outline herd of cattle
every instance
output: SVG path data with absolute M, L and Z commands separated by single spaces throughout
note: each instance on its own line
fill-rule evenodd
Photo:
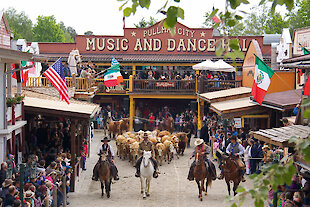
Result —
M 187 134 L 183 132 L 173 133 L 172 135 L 169 131 L 164 131 L 154 130 L 153 132 L 149 131 L 143 132 L 145 131 L 133 132 L 126 132 L 117 136 L 116 141 L 117 150 L 117 154 L 122 160 L 129 159 L 129 162 L 132 162 L 133 166 L 135 166 L 137 160 L 140 156 L 139 148 L 139 144 L 143 139 L 144 133 L 147 133 L 150 141 L 153 143 L 154 148 L 157 162 L 162 165 L 163 160 L 168 161 L 169 165 L 175 154 L 178 159 L 179 155 L 183 155 L 188 141 Z

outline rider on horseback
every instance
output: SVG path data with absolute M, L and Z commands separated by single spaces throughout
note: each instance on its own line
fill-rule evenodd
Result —
M 245 182 L 244 174 L 245 170 L 245 166 L 241 159 L 240 160 L 240 156 L 244 154 L 244 149 L 242 145 L 237 142 L 237 140 L 236 136 L 233 135 L 230 139 L 230 143 L 226 149 L 226 153 L 230 156 L 234 158 L 234 159 L 237 164 L 242 176 L 242 182 Z M 222 162 L 219 167 L 221 170 L 221 174 L 219 178 L 219 179 L 223 179 L 224 177 L 221 166 Z
M 99 156 L 105 152 L 107 152 L 108 156 L 108 160 L 110 165 L 111 173 L 114 178 L 114 180 L 119 180 L 117 167 L 115 166 L 114 159 L 114 152 L 112 146 L 107 142 L 111 142 L 110 141 L 107 137 L 100 141 L 104 143 L 99 147 L 97 154 L 99 155 Z M 93 170 L 93 173 L 92 180 L 98 181 L 98 169 L 100 161 L 100 157 L 99 159 L 95 166 Z
M 212 180 L 216 180 L 216 170 L 214 164 L 208 159 L 209 158 L 205 155 L 210 154 L 210 147 L 204 143 L 203 139 L 197 139 L 194 144 L 196 146 L 192 156 L 190 159 L 193 159 L 191 158 L 195 157 L 195 159 L 191 165 L 190 168 L 187 180 L 193 181 L 194 179 L 194 170 L 196 163 L 196 161 L 198 154 L 204 154 L 205 156 L 204 158 L 206 163 L 207 163 L 211 173 L 212 179 Z
M 157 163 L 155 159 L 155 154 L 154 147 L 152 142 L 148 140 L 148 133 L 145 132 L 143 137 L 143 141 L 139 143 L 139 154 L 142 155 L 143 151 L 150 151 L 152 152 L 152 156 L 150 160 L 151 160 L 154 166 L 154 170 L 153 177 L 156 178 L 158 177 L 157 170 Z M 138 177 L 140 177 L 140 167 L 142 160 L 143 157 L 142 156 L 137 160 L 136 165 L 136 172 L 135 176 Z

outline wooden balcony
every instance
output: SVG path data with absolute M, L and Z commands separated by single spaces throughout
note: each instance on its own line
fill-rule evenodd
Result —
M 242 81 L 228 80 L 210 80 L 202 78 L 200 78 L 198 79 L 197 88 L 197 92 L 201 94 L 202 93 L 217 91 L 224 90 L 232 88 L 237 88 L 242 86 Z
M 66 77 L 67 86 L 75 89 L 75 98 L 82 98 L 91 97 L 97 93 L 102 94 L 111 94 L 115 95 L 120 94 L 134 93 L 141 94 L 170 94 L 174 95 L 177 94 L 194 95 L 197 93 L 203 93 L 222 90 L 233 88 L 242 87 L 242 81 L 228 80 L 209 80 L 201 78 L 190 80 L 156 80 L 134 79 L 131 75 L 129 79 L 124 79 L 123 83 L 117 86 L 108 88 L 103 84 L 105 79 L 90 79 L 71 77 Z M 27 83 L 26 87 L 52 87 L 49 81 L 44 77 L 30 77 Z
M 184 94 L 195 94 L 196 92 L 196 81 L 194 80 L 152 80 L 134 79 L 133 81 L 133 85 L 132 92 L 135 93 L 159 93 Z

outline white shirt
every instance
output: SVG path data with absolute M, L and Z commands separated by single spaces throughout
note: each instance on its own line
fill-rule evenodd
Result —
M 110 150 L 112 157 L 114 157 L 115 153 L 114 155 L 114 151 L 111 145 L 109 143 L 108 146 Z M 103 150 L 102 145 L 101 145 L 98 150 L 97 153 L 99 156 Z

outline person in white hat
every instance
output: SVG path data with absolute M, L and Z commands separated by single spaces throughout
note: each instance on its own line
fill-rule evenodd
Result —
M 197 159 L 199 154 L 204 154 L 205 156 L 205 161 L 208 165 L 211 170 L 212 175 L 212 180 L 215 180 L 216 178 L 216 173 L 215 166 L 207 156 L 207 154 L 210 154 L 210 147 L 207 145 L 205 143 L 203 139 L 197 138 L 194 143 L 195 147 L 195 149 L 190 159 L 195 158 L 195 159 L 191 165 L 190 169 L 189 170 L 188 177 L 187 179 L 191 181 L 195 180 L 194 179 L 194 168 L 196 163 L 196 159 Z

